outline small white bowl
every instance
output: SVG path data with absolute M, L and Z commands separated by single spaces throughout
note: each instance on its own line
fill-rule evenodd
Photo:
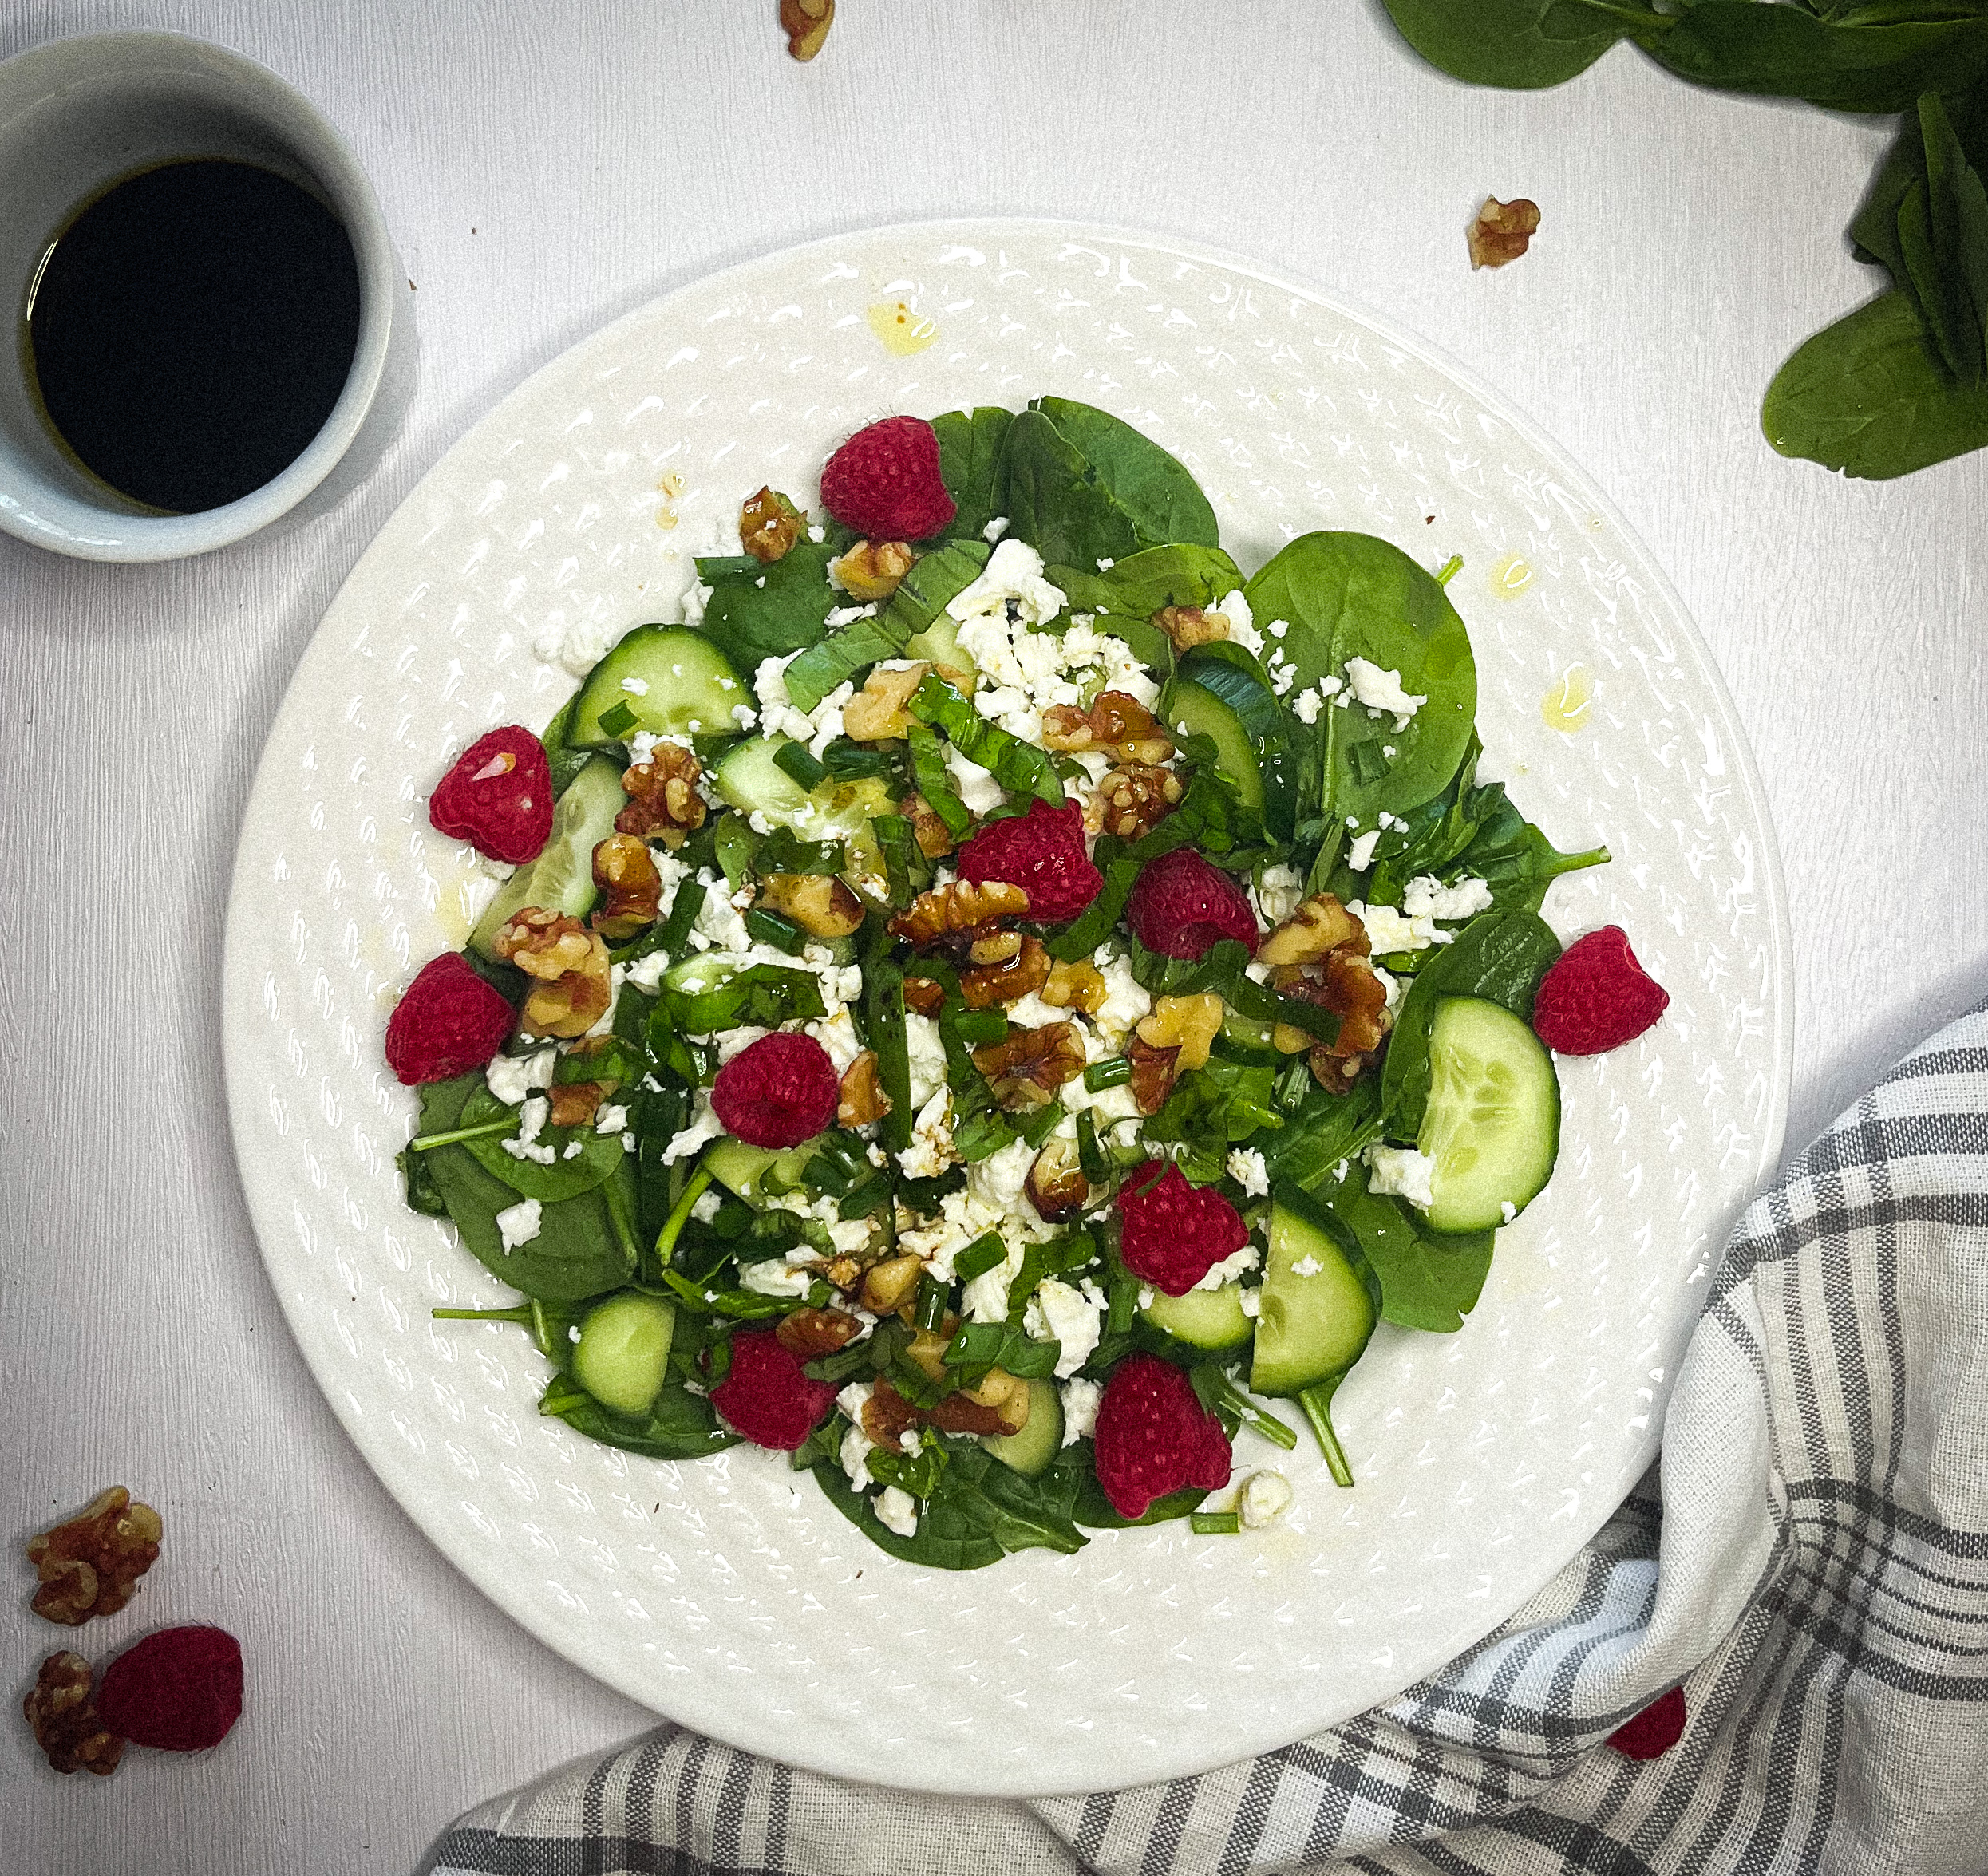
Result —
M 278 172 L 322 200 L 346 230 L 358 265 L 361 311 L 356 351 L 342 393 L 318 434 L 287 468 L 252 493 L 214 510 L 166 515 L 124 497 L 80 468 L 57 444 L 32 393 L 17 343 L 0 361 L 0 527 L 40 547 L 85 559 L 117 562 L 159 561 L 201 554 L 237 541 L 282 519 L 293 523 L 324 512 L 356 485 L 378 460 L 411 399 L 415 368 L 411 296 L 371 186 L 342 135 L 296 90 L 258 62 L 216 45 L 167 31 L 121 31 L 58 39 L 0 65 L 0 281 L 18 334 L 29 284 L 53 241 L 82 204 L 114 181 L 177 157 L 236 158 Z

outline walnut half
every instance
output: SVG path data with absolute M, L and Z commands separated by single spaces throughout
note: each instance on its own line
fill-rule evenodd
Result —
M 23 1700 L 23 1711 L 53 1769 L 67 1775 L 83 1767 L 98 1775 L 108 1775 L 117 1767 L 126 1741 L 103 1727 L 92 1694 L 93 1670 L 84 1657 L 65 1649 L 50 1655 L 41 1665 L 36 1685 Z
M 890 922 L 890 933 L 917 947 L 924 947 L 944 938 L 961 938 L 1004 919 L 1026 917 L 1029 906 L 1028 894 L 1022 887 L 999 881 L 976 883 L 962 880 L 952 882 L 922 893 L 907 910 Z
M 1062 1021 L 1031 1029 L 1011 1026 L 1006 1039 L 973 1050 L 974 1064 L 989 1080 L 998 1104 L 1006 1111 L 1026 1111 L 1045 1106 L 1056 1089 L 1081 1073 L 1086 1064 L 1083 1044 L 1073 1024 Z
M 1077 753 L 1095 750 L 1109 752 L 1120 762 L 1156 765 L 1164 763 L 1174 752 L 1172 741 L 1150 710 L 1128 693 L 1109 689 L 1099 694 L 1086 712 L 1073 705 L 1053 705 L 1043 712 L 1043 746 L 1054 752 Z
M 26 1555 L 36 1566 L 41 1583 L 31 1605 L 44 1618 L 67 1625 L 79 1625 L 92 1616 L 112 1614 L 124 1607 L 135 1593 L 138 1581 L 157 1558 L 163 1527 L 159 1514 L 148 1505 L 132 1502 L 127 1489 L 118 1485 L 103 1491 L 77 1517 L 29 1539 Z
M 890 1112 L 893 1104 L 882 1086 L 875 1052 L 866 1049 L 857 1055 L 840 1078 L 836 1124 L 851 1130 L 877 1121 Z
M 569 1037 L 583 1035 L 607 1010 L 611 993 L 611 969 L 606 946 L 598 934 L 587 930 L 571 917 L 528 906 L 498 930 L 492 944 L 498 954 L 537 981 L 526 997 L 520 1025 L 526 1034 Z
M 659 912 L 662 883 L 646 841 L 636 835 L 617 832 L 595 846 L 591 865 L 595 884 L 603 897 L 589 922 L 608 941 L 620 945 L 657 920 Z
M 704 824 L 707 806 L 696 788 L 702 770 L 693 751 L 672 743 L 656 744 L 647 762 L 633 764 L 622 774 L 622 785 L 630 801 L 617 816 L 615 825 L 618 832 L 645 837 L 656 836 L 673 849 L 681 846 L 690 834 Z

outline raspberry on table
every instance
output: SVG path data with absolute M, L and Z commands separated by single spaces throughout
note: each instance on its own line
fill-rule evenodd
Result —
M 1129 1272 L 1170 1296 L 1179 1296 L 1194 1288 L 1215 1266 L 1243 1247 L 1248 1231 L 1235 1208 L 1214 1187 L 1191 1186 L 1176 1165 L 1150 1159 L 1128 1174 L 1117 1199 L 1121 1222 L 1120 1258 Z
M 1231 877 L 1209 863 L 1192 848 L 1180 847 L 1148 863 L 1142 870 L 1128 898 L 1124 916 L 1128 926 L 1146 948 L 1172 958 L 1199 958 L 1223 939 L 1236 939 L 1253 949 L 1259 937 L 1255 916 L 1244 891 Z
M 998 881 L 1019 886 L 1028 893 L 1030 918 L 1045 922 L 1061 922 L 1075 918 L 1098 895 L 1103 878 L 1086 853 L 1081 809 L 1073 803 L 1057 808 L 1038 799 L 1031 802 L 1026 814 L 994 821 L 979 830 L 958 850 L 959 877 L 978 885 Z
M 1622 930 L 1609 925 L 1577 939 L 1547 972 L 1536 995 L 1532 1020 L 1535 1034 L 1557 1053 L 1580 1056 L 1607 1053 L 1642 1035 L 1658 1021 L 1670 1000 L 1667 993 L 1642 970 Z
M 800 1358 L 781 1343 L 774 1330 L 751 1330 L 736 1333 L 731 1342 L 731 1365 L 725 1380 L 710 1390 L 711 1404 L 735 1430 L 757 1445 L 790 1451 L 801 1446 L 834 1405 L 837 1391 L 832 1384 L 812 1380 L 805 1375 Z
M 398 1080 L 410 1085 L 448 1080 L 488 1064 L 508 1040 L 516 1023 L 516 1013 L 508 1000 L 476 972 L 460 953 L 445 953 L 430 960 L 409 985 L 388 1021 L 385 1056 Z
M 168 1751 L 197 1752 L 219 1744 L 241 1715 L 243 1695 L 243 1660 L 239 1641 L 224 1630 L 206 1625 L 167 1629 L 145 1637 L 113 1660 L 103 1672 L 97 1696 L 98 1712 L 109 1730 L 141 1745 Z
M 547 753 L 539 737 L 520 725 L 507 725 L 492 730 L 476 741 L 452 767 L 430 796 L 431 824 L 446 835 L 466 841 L 489 858 L 519 865 L 536 858 L 549 838 L 554 812 L 554 795 Z
M 1184 1487 L 1216 1490 L 1229 1483 L 1232 1466 L 1231 1444 L 1219 1419 L 1203 1408 L 1186 1373 L 1169 1362 L 1145 1353 L 1135 1353 L 1118 1364 L 1106 1384 L 1093 1431 L 1095 1470 L 1101 1489 L 1120 1515 L 1136 1520 L 1157 1500 Z
M 872 539 L 915 543 L 937 535 L 953 521 L 957 509 L 940 476 L 938 437 L 929 421 L 902 415 L 887 418 L 859 431 L 832 454 L 821 472 L 821 502 L 837 522 Z
M 813 1037 L 798 1033 L 775 1033 L 754 1041 L 721 1069 L 712 1089 L 713 1109 L 729 1132 L 753 1146 L 781 1150 L 809 1140 L 835 1122 L 840 1100 L 840 1080 L 828 1051 Z

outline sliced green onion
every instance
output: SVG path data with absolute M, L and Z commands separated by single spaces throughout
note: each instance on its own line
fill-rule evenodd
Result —
M 827 772 L 824 764 L 816 759 L 804 743 L 789 741 L 781 744 L 773 755 L 775 764 L 804 790 L 812 791 L 824 780 Z
M 1094 1120 L 1091 1113 L 1086 1109 L 1077 1116 L 1077 1132 L 1080 1167 L 1086 1180 L 1094 1186 L 1105 1183 L 1108 1176 L 1108 1166 L 1100 1143 Z
M 957 1254 L 953 1262 L 955 1278 L 962 1282 L 970 1282 L 1002 1263 L 1006 1254 L 1006 1246 L 998 1231 L 989 1230 Z
M 1454 575 L 1464 564 L 1463 556 L 1456 553 L 1451 556 L 1436 573 L 1434 576 L 1438 584 L 1445 586 Z
M 713 1175 L 701 1164 L 689 1179 L 658 1235 L 654 1252 L 659 1265 L 666 1268 L 670 1262 L 677 1242 L 697 1203 L 713 1182 Z
M 1094 1094 L 1129 1082 L 1132 1074 L 1132 1064 L 1128 1058 L 1120 1056 L 1101 1060 L 1088 1066 L 1082 1075 L 1083 1084 L 1087 1091 Z
M 1197 1512 L 1189 1514 L 1190 1530 L 1196 1535 L 1239 1534 L 1241 1527 L 1239 1515 L 1235 1511 Z
M 971 1046 L 985 1045 L 1003 1041 L 1008 1032 L 1008 1020 L 1005 1010 L 997 1008 L 984 1009 L 962 1009 L 954 1018 L 954 1026 L 962 1041 Z
M 807 934 L 790 919 L 756 906 L 746 910 L 743 920 L 749 935 L 791 955 L 799 954 L 805 945 Z
M 634 729 L 640 720 L 638 714 L 626 701 L 618 701 L 611 709 L 600 713 L 599 722 L 600 730 L 611 738 L 622 738 Z
M 901 1151 L 910 1147 L 914 1116 L 911 1109 L 907 1025 L 901 966 L 887 958 L 866 965 L 864 974 L 868 1041 L 876 1054 L 879 1079 L 891 1104 L 879 1124 L 879 1139 L 887 1151 Z
M 935 1332 L 940 1326 L 947 1313 L 951 1292 L 948 1286 L 927 1275 L 920 1280 L 914 1313 L 915 1321 L 919 1328 Z

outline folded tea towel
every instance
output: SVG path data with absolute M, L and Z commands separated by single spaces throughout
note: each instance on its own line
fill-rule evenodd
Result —
M 1842 1117 L 1745 1216 L 1679 1370 L 1658 1467 L 1584 1553 L 1524 1610 L 1442 1673 L 1358 1719 L 1251 1761 L 1158 1786 L 1034 1802 L 952 1801 L 836 1783 L 670 1728 L 469 1813 L 444 1836 L 432 1866 L 437 1876 L 752 1873 L 794 1876 L 1202 1876 L 1350 1870 L 1554 1876 L 1561 1872 L 1835 1872 L 1879 1876 L 1988 1871 L 1988 1005 L 1943 1030 Z M 1674 1746 L 1643 1762 L 1608 1746 L 1608 1735 L 1680 1684 L 1688 1719 Z M 1661 1745 L 1674 1695 L 1638 1728 Z

